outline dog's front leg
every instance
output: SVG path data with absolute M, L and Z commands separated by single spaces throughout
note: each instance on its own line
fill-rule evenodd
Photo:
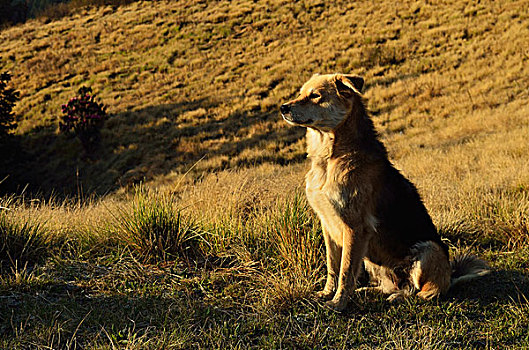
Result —
M 368 235 L 362 231 L 358 232 L 348 229 L 343 234 L 343 242 L 340 269 L 337 289 L 334 298 L 327 302 L 327 306 L 338 311 L 342 311 L 347 305 L 348 299 L 355 287 L 357 278 L 358 278 L 363 259 L 366 255 L 368 244 Z
M 316 293 L 316 296 L 325 300 L 331 299 L 336 291 L 337 276 L 339 275 L 342 251 L 341 247 L 333 240 L 331 236 L 327 227 L 322 222 L 322 228 L 326 249 L 327 278 L 325 286 L 323 290 Z

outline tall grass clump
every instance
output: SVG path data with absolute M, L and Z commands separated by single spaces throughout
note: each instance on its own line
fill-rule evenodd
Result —
M 511 248 L 526 246 L 529 242 L 529 194 L 524 190 L 518 191 L 500 191 L 484 196 L 482 205 L 477 209 L 477 214 L 481 219 L 481 226 L 488 230 L 488 234 L 504 243 Z
M 320 266 L 321 233 L 313 215 L 304 197 L 297 192 L 292 198 L 286 199 L 283 203 L 279 204 L 277 211 L 270 223 L 270 235 L 278 255 L 279 266 L 299 269 L 303 271 L 312 271 Z
M 488 193 L 470 194 L 463 203 L 456 205 L 454 210 L 449 211 L 441 215 L 438 225 L 442 235 L 454 240 L 462 240 L 469 244 L 477 244 L 485 246 L 509 247 L 509 249 L 526 246 L 529 242 L 529 196 L 524 189 L 514 190 L 493 190 Z
M 322 242 L 320 229 L 304 197 L 297 192 L 293 197 L 287 199 L 278 205 L 276 211 L 270 216 L 268 224 L 269 230 L 269 238 L 274 248 L 276 256 L 276 271 L 272 272 L 272 276 L 265 277 L 268 282 L 267 301 L 281 308 L 290 305 L 297 300 L 308 296 L 313 290 L 318 280 L 318 276 L 322 267 L 323 257 Z
M 6 209 L 0 209 L 0 257 L 1 269 L 8 266 L 14 267 L 18 266 L 31 265 L 43 261 L 49 253 L 49 249 L 45 230 L 41 224 L 29 221 L 19 219 L 10 215 Z
M 121 210 L 116 218 L 116 229 L 119 239 L 134 252 L 141 261 L 147 263 L 166 262 L 180 258 L 187 259 L 193 259 L 198 257 L 202 254 L 203 232 L 194 219 L 182 213 L 181 209 L 175 207 L 170 198 L 166 197 L 151 195 L 141 188 L 136 191 L 130 210 Z

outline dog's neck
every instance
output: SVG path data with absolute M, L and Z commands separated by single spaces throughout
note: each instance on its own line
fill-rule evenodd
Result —
M 327 132 L 311 128 L 307 128 L 307 149 L 308 157 L 311 158 L 314 165 L 318 164 L 322 165 L 333 159 L 340 159 L 347 162 L 357 163 L 361 161 L 366 161 L 370 159 L 379 158 L 387 159 L 387 152 L 382 143 L 378 140 L 378 136 L 373 123 L 369 117 L 362 102 L 359 101 L 340 125 L 335 130 Z

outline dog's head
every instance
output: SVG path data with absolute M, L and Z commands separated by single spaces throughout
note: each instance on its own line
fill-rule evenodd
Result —
M 334 74 L 322 75 L 316 74 L 301 88 L 299 97 L 282 105 L 280 109 L 282 116 L 289 124 L 309 127 L 328 132 L 334 130 L 350 113 L 355 103 L 361 100 L 360 95 L 364 82 L 363 78 L 354 75 Z

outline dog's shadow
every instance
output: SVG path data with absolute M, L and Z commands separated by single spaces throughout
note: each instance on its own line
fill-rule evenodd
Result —
M 529 303 L 529 276 L 521 271 L 515 270 L 493 270 L 488 274 L 480 278 L 457 285 L 450 289 L 443 299 L 457 301 L 471 300 L 477 302 L 483 306 L 498 302 L 502 303 L 511 302 Z
M 339 313 L 344 317 L 354 318 L 359 314 L 385 312 L 391 307 L 398 307 L 402 303 L 415 305 L 425 303 L 459 303 L 463 304 L 468 303 L 477 305 L 480 308 L 495 304 L 500 306 L 504 305 L 521 304 L 529 304 L 529 275 L 519 270 L 498 269 L 492 271 L 486 275 L 454 286 L 447 293 L 442 295 L 435 301 L 425 301 L 415 296 L 411 296 L 402 300 L 391 302 L 387 300 L 387 296 L 375 291 L 359 291 L 354 294 L 347 309 Z M 367 285 L 367 278 L 363 275 L 359 282 L 359 286 L 363 286 Z M 318 300 L 320 306 L 325 307 L 324 303 Z

